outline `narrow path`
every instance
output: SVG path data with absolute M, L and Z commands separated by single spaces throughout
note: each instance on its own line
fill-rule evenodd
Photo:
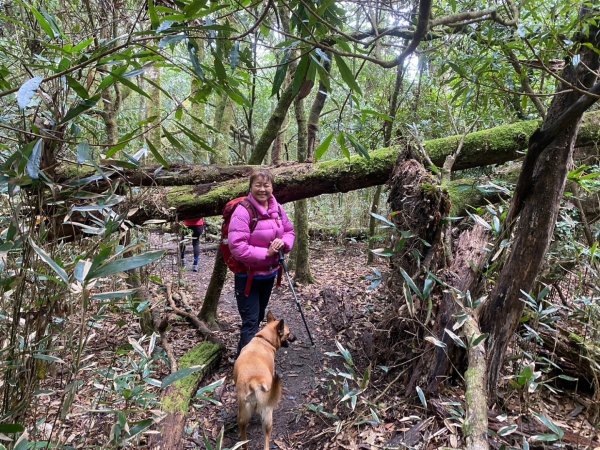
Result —
M 335 333 L 326 314 L 321 311 L 323 307 L 319 294 L 324 287 L 334 284 L 327 277 L 333 277 L 336 284 L 344 286 L 351 292 L 362 274 L 371 272 L 364 264 L 364 249 L 356 247 L 348 250 L 328 244 L 324 247 L 317 243 L 317 248 L 312 253 L 312 266 L 316 281 L 315 285 L 295 287 L 316 346 L 311 345 L 285 276 L 280 287 L 274 289 L 268 309 L 278 318 L 283 318 L 298 339 L 288 347 L 280 349 L 276 356 L 276 366 L 284 384 L 284 395 L 274 415 L 274 425 L 271 447 L 281 449 L 318 448 L 303 444 L 320 431 L 315 422 L 315 416 L 307 410 L 309 403 L 318 403 L 317 388 L 324 384 L 325 376 L 324 370 L 330 358 L 324 352 L 335 351 Z M 237 408 L 234 385 L 231 379 L 235 350 L 239 334 L 240 321 L 233 292 L 233 278 L 229 273 L 222 293 L 218 311 L 218 317 L 221 329 L 217 334 L 227 345 L 227 353 L 218 370 L 204 385 L 226 377 L 226 383 L 213 394 L 222 404 L 218 405 L 196 401 L 188 419 L 188 428 L 192 437 L 186 444 L 186 448 L 204 448 L 203 438 L 208 436 L 213 444 L 223 426 L 225 430 L 224 448 L 233 446 L 238 438 L 236 420 Z M 202 252 L 199 273 L 194 273 L 186 269 L 183 274 L 184 288 L 191 294 L 193 306 L 199 308 L 212 271 L 215 251 Z M 254 418 L 249 426 L 250 450 L 262 450 L 264 440 L 259 418 Z M 332 262 L 331 255 L 337 263 L 337 267 L 329 267 L 326 273 L 322 269 Z M 364 292 L 364 282 L 357 287 Z M 341 261 L 334 253 L 340 251 Z

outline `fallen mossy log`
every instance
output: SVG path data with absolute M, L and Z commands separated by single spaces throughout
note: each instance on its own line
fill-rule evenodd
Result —
M 460 154 L 453 166 L 453 171 L 502 163 L 516 159 L 527 146 L 528 139 L 539 126 L 541 122 L 537 120 L 530 120 L 496 127 L 467 134 L 466 136 L 458 135 L 425 141 L 424 147 L 433 163 L 441 168 L 447 156 L 452 155 L 461 141 L 465 139 Z M 108 168 L 104 176 L 110 179 L 122 178 L 131 186 L 179 186 L 217 184 L 227 181 L 241 178 L 245 181 L 255 166 L 173 165 L 167 169 L 159 166 L 142 167 L 138 169 L 124 169 L 115 164 L 113 172 Z M 396 146 L 370 152 L 372 162 L 379 167 L 373 174 L 375 178 L 372 184 L 361 186 L 366 187 L 385 183 L 394 166 L 400 148 Z M 576 146 L 581 147 L 591 146 L 600 142 L 600 111 L 584 114 L 584 121 L 578 135 Z M 73 165 L 58 168 L 56 182 L 77 186 L 87 181 L 86 178 L 95 176 L 93 167 L 85 168 Z M 354 158 L 313 164 L 309 163 L 290 163 L 272 168 L 276 174 L 285 177 L 288 172 L 302 171 L 302 167 L 310 169 L 332 164 L 340 167 L 341 171 L 346 172 L 345 166 L 352 167 Z M 102 182 L 103 176 L 98 175 L 94 182 Z M 110 166 L 110 161 L 103 161 L 103 167 Z M 353 170 L 361 168 L 354 167 L 350 173 L 360 175 Z M 346 192 L 341 190 L 333 192 Z
M 276 178 L 274 189 L 278 200 L 283 203 L 330 193 L 344 192 L 384 184 L 388 179 L 395 165 L 399 150 L 398 146 L 372 151 L 369 159 L 360 156 L 316 163 L 291 163 L 271 168 Z M 190 186 L 181 184 L 193 183 L 198 177 L 186 181 L 183 173 L 179 178 L 169 173 L 168 180 L 177 179 L 177 187 L 135 205 L 139 210 L 129 218 L 137 224 L 149 219 L 164 218 L 170 220 L 201 216 L 220 215 L 226 202 L 248 191 L 247 177 L 240 172 L 227 181 L 212 182 L 209 176 L 203 178 L 203 183 Z M 460 155 L 453 165 L 453 170 L 457 170 L 498 164 L 517 159 L 526 147 L 528 139 L 539 125 L 539 121 L 528 121 L 498 127 L 469 134 L 465 136 L 453 136 L 424 142 L 424 146 L 432 162 L 438 166 L 442 165 L 446 157 L 454 152 L 463 138 L 464 142 Z M 578 136 L 577 145 L 587 146 L 600 141 L 600 112 L 588 113 Z M 159 181 L 161 173 L 154 175 L 154 182 L 147 185 L 172 186 L 173 182 Z M 207 166 L 206 170 L 220 173 L 220 167 Z M 214 179 L 223 180 L 215 175 Z
M 161 410 L 167 414 L 159 424 L 159 434 L 151 436 L 149 447 L 153 449 L 172 450 L 183 448 L 181 442 L 184 430 L 186 415 L 191 401 L 203 379 L 217 366 L 224 351 L 224 346 L 213 342 L 205 341 L 188 351 L 178 362 L 179 370 L 199 366 L 203 368 L 183 378 L 176 381 L 168 387 L 161 400 Z

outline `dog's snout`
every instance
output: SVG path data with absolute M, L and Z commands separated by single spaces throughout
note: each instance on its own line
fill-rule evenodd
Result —
M 296 337 L 291 333 L 290 333 L 287 339 L 287 341 L 292 342 L 296 341 Z

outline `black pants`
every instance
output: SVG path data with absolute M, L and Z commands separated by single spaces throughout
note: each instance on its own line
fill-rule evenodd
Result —
M 275 277 L 267 279 L 253 279 L 250 294 L 247 298 L 244 292 L 246 287 L 247 277 L 245 276 L 235 275 L 235 294 L 238 308 L 242 321 L 240 336 L 240 340 L 238 346 L 238 355 L 241 350 L 254 336 L 258 332 L 260 322 L 264 319 L 266 310 L 274 283 Z
M 200 250 L 200 237 L 204 231 L 205 225 L 194 225 L 196 226 L 191 226 L 187 227 L 192 231 L 192 238 L 193 256 L 194 258 L 193 263 L 194 265 L 198 264 L 199 260 Z M 185 241 L 182 240 L 180 243 L 180 249 L 181 259 L 184 259 L 185 250 L 186 246 Z

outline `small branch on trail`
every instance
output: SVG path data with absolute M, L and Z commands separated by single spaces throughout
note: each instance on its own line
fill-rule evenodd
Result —
M 465 433 L 466 443 L 465 450 L 485 450 L 489 449 L 487 437 L 488 421 L 486 386 L 486 375 L 487 369 L 485 348 L 483 340 L 476 345 L 470 345 L 468 351 L 469 367 L 465 373 L 466 391 L 465 390 L 466 410 L 466 419 L 463 428 Z M 481 335 L 478 324 L 473 317 L 469 317 L 464 325 L 465 340 L 472 340 Z
M 174 312 L 180 316 L 185 318 L 193 324 L 203 336 L 208 339 L 213 336 L 213 332 L 208 328 L 206 324 L 199 319 L 193 314 L 183 310 L 177 307 L 175 303 L 173 298 L 172 287 L 170 283 L 166 284 L 168 302 L 171 308 Z
M 154 321 L 154 328 L 160 333 L 161 344 L 167 355 L 169 361 L 170 369 L 170 373 L 175 373 L 178 369 L 178 365 L 177 361 L 175 357 L 173 348 L 168 338 L 168 334 L 167 330 L 169 321 L 167 313 L 164 317 L 159 318 L 155 316 L 153 317 Z
M 189 302 L 188 301 L 187 296 L 183 291 L 179 291 L 180 300 L 188 311 L 193 311 L 193 309 Z

